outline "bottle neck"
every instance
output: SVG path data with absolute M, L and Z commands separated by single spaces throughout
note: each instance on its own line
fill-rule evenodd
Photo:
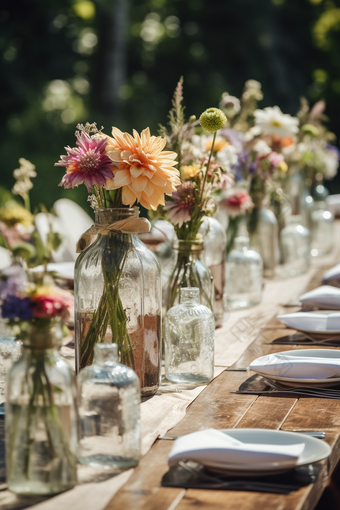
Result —
M 97 365 L 103 366 L 107 365 L 111 365 L 118 362 L 118 349 L 117 344 L 113 343 L 99 343 L 95 345 L 94 354 L 94 363 Z
M 59 349 L 61 345 L 63 336 L 63 325 L 61 321 L 45 320 L 44 321 L 35 323 L 28 323 L 26 327 L 22 329 L 21 336 L 24 348 L 27 349 L 43 351 Z
M 133 208 L 100 208 L 95 211 L 95 223 L 100 224 L 110 224 L 126 219 L 131 218 L 135 218 L 139 217 L 139 208 L 135 207 Z
M 180 288 L 180 303 L 183 304 L 197 306 L 200 302 L 200 292 L 199 288 L 193 287 L 188 287 L 184 288 Z
M 178 257 L 185 256 L 189 257 L 191 259 L 199 259 L 203 251 L 204 246 L 204 242 L 201 240 L 194 241 L 188 240 L 189 241 L 179 240 L 175 240 L 172 245 L 174 250 L 177 254 Z

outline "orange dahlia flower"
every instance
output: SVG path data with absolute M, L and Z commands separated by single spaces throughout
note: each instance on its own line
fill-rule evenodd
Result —
M 172 193 L 180 183 L 179 171 L 175 169 L 177 153 L 163 150 L 167 141 L 163 138 L 151 136 L 149 128 L 144 129 L 140 135 L 133 129 L 133 137 L 127 133 L 122 133 L 118 128 L 112 127 L 113 138 L 108 137 L 108 144 L 106 148 L 106 154 L 113 162 L 119 164 L 118 170 L 114 169 L 114 178 L 106 181 L 105 188 L 109 190 L 122 188 L 122 203 L 131 207 L 137 201 L 147 209 L 156 209 L 158 205 L 164 205 L 164 195 Z

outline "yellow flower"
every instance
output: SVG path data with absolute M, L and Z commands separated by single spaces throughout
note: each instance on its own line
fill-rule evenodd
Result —
M 106 181 L 105 188 L 109 190 L 122 188 L 122 200 L 125 205 L 133 206 L 137 200 L 145 208 L 155 210 L 158 205 L 164 205 L 164 195 L 172 193 L 181 182 L 179 176 L 179 171 L 173 167 L 177 164 L 175 160 L 177 156 L 175 152 L 163 150 L 167 141 L 161 137 L 151 136 L 149 128 L 144 129 L 140 135 L 133 129 L 133 138 L 130 134 L 121 132 L 118 128 L 112 127 L 113 138 L 108 137 L 108 144 L 106 148 L 106 154 L 113 162 L 119 164 L 118 170 L 114 170 L 114 178 Z
M 288 169 L 288 166 L 286 162 L 284 161 L 282 161 L 279 166 L 279 168 L 282 172 L 286 173 Z
M 195 177 L 196 175 L 200 170 L 200 165 L 194 164 L 196 165 L 186 165 L 181 167 L 181 171 L 185 179 L 187 179 Z
M 28 227 L 33 224 L 34 218 L 32 214 L 25 208 L 13 201 L 14 202 L 8 202 L 5 207 L 0 209 L 0 221 L 4 222 L 7 226 L 12 227 L 18 224 Z
M 222 149 L 230 144 L 229 142 L 222 138 L 219 138 L 215 140 L 214 148 L 214 152 L 218 152 L 222 150 Z M 212 146 L 212 138 L 208 140 L 207 140 L 205 144 L 207 151 L 210 151 Z

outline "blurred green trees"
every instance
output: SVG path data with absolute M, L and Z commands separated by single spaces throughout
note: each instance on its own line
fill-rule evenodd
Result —
M 340 8 L 330 0 L 151 0 L 2 0 L 0 10 L 1 82 L 0 86 L 1 124 L 0 150 L 1 156 L 1 185 L 11 189 L 13 182 L 12 172 L 21 156 L 36 164 L 38 175 L 31 195 L 33 205 L 43 203 L 49 208 L 57 198 L 64 196 L 75 199 L 85 205 L 86 191 L 83 187 L 73 190 L 58 188 L 63 169 L 53 167 L 65 145 L 74 144 L 75 123 L 88 120 L 105 126 L 107 133 L 113 124 L 125 130 L 141 129 L 149 125 L 153 132 L 157 131 L 158 123 L 165 123 L 173 90 L 179 77 L 183 74 L 187 114 L 199 114 L 207 107 L 217 105 L 223 91 L 240 96 L 244 82 L 251 77 L 263 84 L 264 96 L 261 106 L 277 104 L 286 112 L 293 114 L 298 110 L 300 96 L 305 95 L 311 102 L 326 99 L 331 129 L 340 136 Z M 332 191 L 339 191 L 339 181 L 330 183 Z

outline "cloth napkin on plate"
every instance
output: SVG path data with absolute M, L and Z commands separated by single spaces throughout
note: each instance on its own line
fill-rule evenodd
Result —
M 340 312 L 310 312 L 312 313 L 304 312 L 298 312 L 296 313 L 287 314 L 276 317 L 282 322 L 289 327 L 300 330 L 332 333 L 332 331 L 340 331 Z
M 286 377 L 298 379 L 325 379 L 336 376 L 340 377 L 340 358 L 312 357 L 303 356 L 303 350 L 301 350 L 301 356 L 289 355 L 289 353 L 278 353 L 266 355 L 256 359 L 251 363 L 249 369 L 272 378 L 279 377 Z
M 312 306 L 317 306 L 317 307 L 329 310 L 340 310 L 340 289 L 329 285 L 324 285 L 300 296 L 299 300 L 303 305 Z
M 266 465 L 279 462 L 284 464 L 295 465 L 305 446 L 305 443 L 288 445 L 256 444 L 244 443 L 233 438 L 224 432 L 214 429 L 207 429 L 186 435 L 176 439 L 168 457 L 168 462 L 169 466 L 174 466 L 180 461 L 191 460 L 199 463 L 203 465 L 234 464 L 238 466 Z
M 324 277 L 322 283 L 326 285 L 330 285 L 336 287 L 340 287 L 340 264 L 337 264 L 337 265 L 327 271 L 324 275 Z

